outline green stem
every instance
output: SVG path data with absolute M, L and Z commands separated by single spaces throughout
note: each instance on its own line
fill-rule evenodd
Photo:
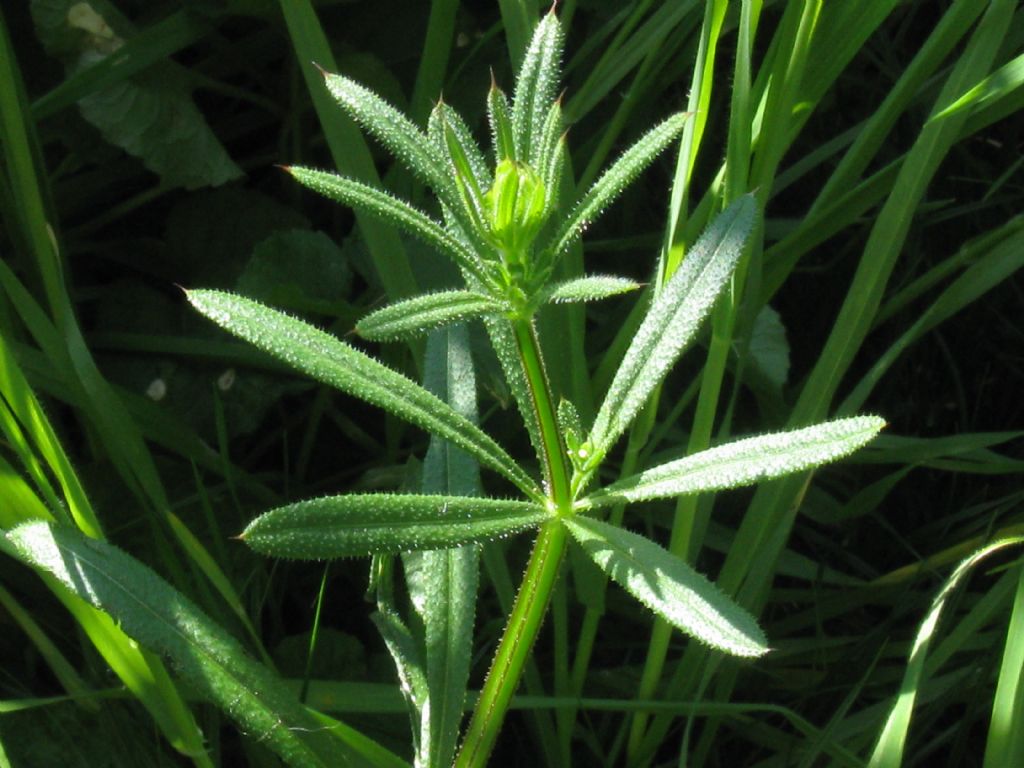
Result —
M 531 319 L 514 322 L 513 328 L 541 433 L 545 479 L 548 484 L 547 492 L 558 507 L 560 513 L 567 512 L 571 506 L 570 481 L 554 408 L 535 330 Z
M 558 575 L 568 539 L 567 530 L 558 517 L 542 525 L 507 625 L 476 706 L 460 752 L 455 762 L 455 768 L 472 768 L 485 765 L 496 740 L 506 713 L 545 616 Z M 548 497 L 560 517 L 571 513 L 572 503 L 568 469 L 537 338 L 531 320 L 522 320 L 512 324 L 541 433 Z
M 561 521 L 555 518 L 542 527 L 536 542 L 510 618 L 477 703 L 459 755 L 455 762 L 455 768 L 472 768 L 485 765 L 495 742 L 506 712 L 543 620 L 558 574 L 567 541 L 567 532 Z

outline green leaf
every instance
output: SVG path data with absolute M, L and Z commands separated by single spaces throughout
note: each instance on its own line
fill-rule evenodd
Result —
M 651 129 L 606 170 L 576 205 L 554 240 L 554 254 L 559 257 L 602 212 L 639 174 L 643 169 L 679 135 L 689 113 L 677 113 Z
M 547 13 L 535 29 L 516 81 L 511 119 L 518 157 L 535 167 L 542 147 L 541 138 L 547 113 L 554 100 L 560 77 L 563 36 L 561 28 L 552 6 L 551 12 Z
M 490 186 L 491 172 L 485 157 L 461 115 L 441 100 L 435 107 L 430 117 L 430 131 L 432 140 L 448 154 L 448 158 L 458 172 L 472 179 L 481 190 Z
M 467 497 L 402 494 L 354 494 L 308 500 L 270 510 L 249 524 L 241 536 L 255 551 L 277 557 L 301 559 L 326 559 L 446 548 L 501 538 L 537 526 L 552 514 L 542 505 L 530 502 Z
M 350 294 L 352 270 L 343 251 L 332 239 L 322 232 L 299 229 L 276 231 L 256 245 L 249 260 L 235 283 L 236 290 L 259 301 L 329 314 L 337 309 L 338 303 Z
M 491 87 L 488 94 L 487 101 L 488 118 L 492 136 L 492 143 L 494 150 L 496 163 L 509 158 L 514 161 L 517 157 L 509 105 L 505 94 L 500 90 L 492 79 Z
M 421 710 L 418 758 L 421 765 L 450 765 L 454 757 L 468 684 L 472 655 L 475 609 L 479 578 L 479 546 L 465 546 L 460 548 L 408 553 L 402 557 L 411 601 L 422 621 L 426 666 L 427 700 Z M 477 413 L 475 380 L 467 328 L 456 326 L 434 334 L 427 340 L 425 386 L 461 414 L 474 421 Z M 435 437 L 425 457 L 421 490 L 425 493 L 477 496 L 480 492 L 479 468 L 476 461 L 463 451 Z
M 819 466 L 839 459 L 852 453 L 872 440 L 885 425 L 884 419 L 873 416 L 861 416 L 836 420 L 797 430 L 757 436 L 735 441 L 688 456 L 631 476 L 595 492 L 584 503 L 596 506 L 604 506 L 720 490 L 748 485 Z
M 584 550 L 605 573 L 667 622 L 689 635 L 712 647 L 737 656 L 754 657 L 768 653 L 767 640 L 753 617 L 723 594 L 717 587 L 683 561 L 648 539 L 600 521 L 579 517 L 563 519 L 569 531 Z
M 458 265 L 478 278 L 483 280 L 483 269 L 481 260 L 460 241 L 448 233 L 441 224 L 407 203 L 383 191 L 346 177 L 331 173 L 303 167 L 290 166 L 285 169 L 300 183 L 324 196 L 350 207 L 373 214 L 403 229 L 449 257 Z
M 566 303 L 596 301 L 635 290 L 641 285 L 624 277 L 601 275 L 596 275 L 572 279 L 551 285 L 547 288 L 545 301 L 552 303 Z
M 454 207 L 458 198 L 444 164 L 431 150 L 432 145 L 427 136 L 399 111 L 368 89 L 341 75 L 325 73 L 326 86 L 337 101 L 356 121 L 376 138 L 399 160 L 412 172 L 431 187 L 450 206 Z
M 755 199 L 748 195 L 737 200 L 719 216 L 697 242 L 655 299 L 627 351 L 595 420 L 590 439 L 594 449 L 594 460 L 599 461 L 632 421 L 653 391 L 693 338 L 700 324 L 709 312 L 737 263 L 754 222 L 757 209 Z
M 506 308 L 488 296 L 467 291 L 444 291 L 419 296 L 387 306 L 366 316 L 356 324 L 356 329 L 359 334 L 368 339 L 380 341 L 411 338 L 454 323 L 481 315 L 502 313 Z
M 784 386 L 788 378 L 790 363 L 790 350 L 786 335 L 786 330 L 777 311 L 765 304 L 754 319 L 749 346 L 749 353 L 753 363 L 771 385 L 777 389 Z
M 222 327 L 315 379 L 374 404 L 450 441 L 466 450 L 483 463 L 506 477 L 530 497 L 541 498 L 541 494 L 533 481 L 492 438 L 440 400 L 409 379 L 332 336 L 302 321 L 248 299 L 225 292 L 210 290 L 186 291 L 189 300 L 196 309 Z
M 280 680 L 246 654 L 241 645 L 150 569 L 112 545 L 87 537 L 68 527 L 29 522 L 5 534 L 5 548 L 22 561 L 55 577 L 69 591 L 112 616 L 126 633 L 145 647 L 169 657 L 179 672 L 202 695 L 218 705 L 245 729 L 279 754 L 291 766 L 337 766 L 340 743 L 331 739 Z M 346 758 L 359 760 L 359 744 L 349 744 L 342 754 Z M 359 737 L 361 743 L 381 749 L 368 739 Z

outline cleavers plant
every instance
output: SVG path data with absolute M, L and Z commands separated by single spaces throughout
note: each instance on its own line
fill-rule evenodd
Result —
M 343 176 L 298 166 L 286 169 L 301 183 L 341 203 L 385 219 L 452 258 L 464 278 L 464 288 L 409 298 L 368 315 L 356 326 L 370 340 L 404 339 L 476 319 L 483 320 L 536 452 L 543 477 L 534 478 L 464 412 L 437 395 L 344 342 L 299 320 L 240 296 L 213 290 L 188 290 L 190 303 L 219 325 L 310 376 L 416 424 L 505 478 L 523 495 L 519 501 L 451 492 L 350 494 L 313 499 L 274 509 L 252 521 L 241 537 L 256 551 L 277 557 L 319 559 L 442 550 L 477 544 L 530 529 L 539 530 L 522 583 L 455 763 L 466 767 L 486 762 L 541 625 L 569 542 L 579 546 L 609 577 L 676 628 L 710 646 L 740 657 L 757 657 L 769 649 L 756 620 L 685 563 L 650 540 L 601 520 L 609 506 L 743 486 L 821 465 L 857 450 L 876 435 L 885 423 L 875 416 L 846 418 L 788 432 L 743 439 L 662 464 L 601 488 L 600 466 L 695 335 L 733 273 L 758 214 L 753 196 L 741 197 L 718 216 L 654 297 L 591 424 L 584 426 L 572 403 L 552 393 L 535 318 L 544 303 L 594 301 L 639 287 L 629 279 L 593 275 L 561 282 L 554 279 L 559 261 L 599 213 L 681 132 L 688 115 L 677 113 L 649 131 L 611 165 L 579 200 L 569 206 L 560 197 L 567 141 L 557 92 L 563 37 L 553 10 L 537 26 L 518 75 L 511 101 L 493 84 L 486 101 L 493 142 L 493 169 L 460 116 L 442 101 L 434 108 L 425 132 L 373 93 L 344 76 L 325 73 L 327 86 L 340 106 L 436 194 L 442 221 L 384 192 Z M 429 727 L 418 738 L 417 764 L 440 765 L 451 761 L 455 739 L 429 739 Z M 425 709 L 408 680 L 416 675 L 398 642 L 390 642 L 407 694 L 419 710 Z M 457 729 L 463 702 L 444 702 Z

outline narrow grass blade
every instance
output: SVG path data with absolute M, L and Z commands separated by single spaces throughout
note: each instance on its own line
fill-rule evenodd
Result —
M 993 768 L 1024 764 L 1024 567 L 1017 565 L 1019 575 L 995 694 L 992 706 L 992 713 L 983 764 L 984 768 Z
M 426 294 L 385 307 L 368 315 L 357 323 L 356 330 L 364 338 L 380 341 L 403 339 L 424 335 L 436 329 L 485 314 L 499 314 L 506 308 L 486 295 L 465 291 L 445 291 L 436 293 Z
M 535 29 L 517 77 L 511 116 L 518 157 L 535 166 L 536 160 L 542 148 L 540 141 L 547 113 L 554 100 L 560 78 L 563 37 L 561 28 L 553 9 L 544 16 Z
M 554 284 L 548 290 L 545 301 L 552 303 L 568 303 L 596 301 L 629 292 L 639 288 L 640 284 L 623 277 L 603 275 L 593 275 L 569 280 Z
M 753 617 L 733 602 L 713 584 L 680 559 L 673 556 L 649 539 L 597 520 L 576 516 L 563 521 L 577 542 L 603 571 L 641 602 L 678 629 L 712 647 L 737 656 L 756 657 L 768 652 L 767 640 Z
M 958 586 L 971 572 L 975 566 L 991 554 L 1008 546 L 1024 543 L 1024 537 L 1015 537 L 997 541 L 983 548 L 962 562 L 954 571 L 933 601 L 930 609 L 920 627 L 911 650 L 906 671 L 895 704 L 890 712 L 870 758 L 869 768 L 898 768 L 902 763 L 913 707 L 924 676 L 926 657 L 944 607 Z
M 531 502 L 466 497 L 401 494 L 353 494 L 308 500 L 271 510 L 251 522 L 240 537 L 257 552 L 277 557 L 303 559 L 328 559 L 446 548 L 497 539 L 537 526 L 551 516 L 545 507 Z
M 832 462 L 852 453 L 872 440 L 885 425 L 884 419 L 872 416 L 863 416 L 832 421 L 797 430 L 758 436 L 727 443 L 648 470 L 610 485 L 591 495 L 586 502 L 595 506 L 604 506 L 720 490 L 749 485 Z
M 302 321 L 243 297 L 212 290 L 187 291 L 188 299 L 199 311 L 222 327 L 315 379 L 358 397 L 445 438 L 474 455 L 483 463 L 506 477 L 528 495 L 538 498 L 540 493 L 535 484 L 495 441 L 440 400 L 409 379 L 332 336 Z
M 728 207 L 698 241 L 655 300 L 637 332 L 615 376 L 597 415 L 590 437 L 595 455 L 599 460 L 629 425 L 659 383 L 694 336 L 701 322 L 711 309 L 733 270 L 755 221 L 756 205 L 753 196 L 744 196 Z
M 246 655 L 242 647 L 186 598 L 148 568 L 112 545 L 83 536 L 70 528 L 42 523 L 27 523 L 5 534 L 4 548 L 16 558 L 52 576 L 74 594 L 113 617 L 126 633 L 145 647 L 171 657 L 181 675 L 203 695 L 220 706 L 247 731 L 258 736 L 290 764 L 300 766 L 335 766 L 339 749 L 281 682 Z M 345 757 L 358 757 L 351 749 Z
M 433 220 L 428 215 L 386 192 L 353 179 L 328 172 L 301 167 L 291 166 L 285 169 L 300 183 L 322 195 L 349 207 L 372 214 L 418 238 L 450 258 L 458 265 L 481 280 L 483 271 L 480 259 L 459 240 L 448 233 L 440 223 Z
M 645 134 L 606 170 L 576 205 L 554 240 L 554 253 L 559 257 L 601 213 L 681 132 L 688 115 L 684 113 L 678 113 L 659 124 Z

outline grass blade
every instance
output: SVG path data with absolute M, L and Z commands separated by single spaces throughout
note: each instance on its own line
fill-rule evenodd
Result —
M 338 747 L 278 679 L 246 655 L 240 644 L 207 618 L 196 606 L 144 565 L 113 546 L 84 536 L 69 528 L 41 523 L 27 523 L 7 533 L 3 545 L 13 556 L 50 575 L 76 595 L 115 618 L 127 634 L 146 647 L 172 657 L 181 675 L 206 697 L 215 702 L 248 731 L 259 735 L 266 744 L 294 766 L 327 766 L 336 764 Z M 346 757 L 359 757 L 350 749 Z
M 991 554 L 1008 546 L 1024 543 L 1024 537 L 1015 537 L 997 541 L 983 548 L 965 560 L 955 569 L 933 601 L 930 609 L 920 627 L 914 642 L 899 693 L 870 758 L 869 768 L 896 768 L 901 765 L 912 712 L 917 694 L 922 683 L 928 650 L 943 610 L 951 595 L 976 565 Z

